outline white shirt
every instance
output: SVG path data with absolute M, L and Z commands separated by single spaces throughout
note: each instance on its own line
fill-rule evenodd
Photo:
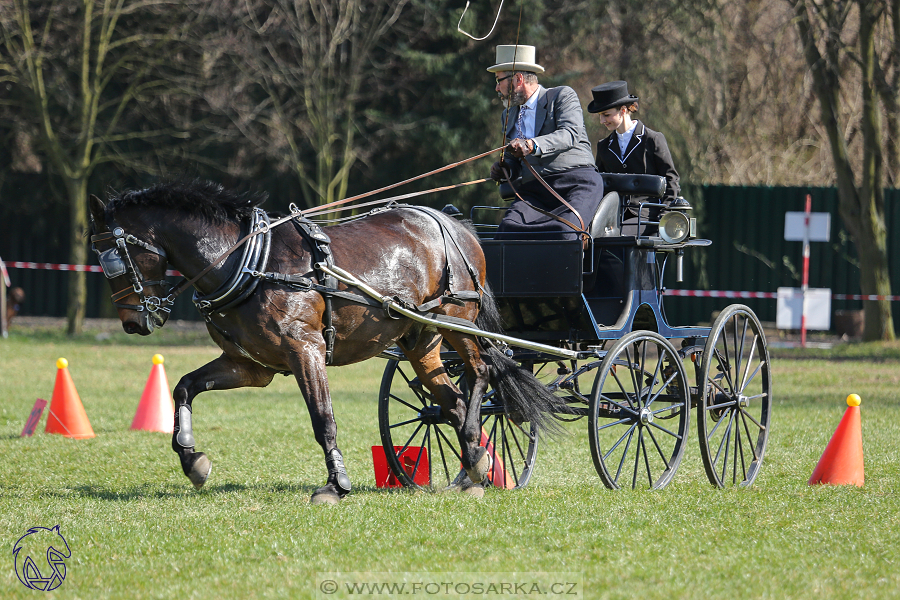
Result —
M 619 144 L 620 151 L 620 155 L 624 159 L 626 150 L 630 142 L 637 124 L 637 120 L 632 120 L 631 126 L 624 134 L 616 132 Z

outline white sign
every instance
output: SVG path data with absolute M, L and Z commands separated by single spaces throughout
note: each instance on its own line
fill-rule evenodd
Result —
M 809 213 L 809 227 L 808 240 L 811 242 L 822 241 L 826 242 L 830 240 L 830 213 L 824 212 Z M 787 241 L 804 241 L 805 220 L 808 213 L 790 211 L 785 213 L 785 218 L 784 239 Z
M 777 289 L 777 302 L 776 325 L 778 329 L 801 330 L 801 319 L 803 312 L 803 292 L 801 288 L 781 288 Z M 831 298 L 831 289 L 825 288 L 809 288 L 806 293 L 806 328 L 810 330 L 830 330 Z

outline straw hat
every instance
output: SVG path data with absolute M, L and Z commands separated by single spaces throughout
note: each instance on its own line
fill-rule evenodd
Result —
M 486 70 L 493 73 L 509 71 L 524 71 L 538 73 L 544 73 L 544 68 L 535 62 L 536 56 L 535 47 L 526 45 L 500 45 L 496 47 L 496 64 Z

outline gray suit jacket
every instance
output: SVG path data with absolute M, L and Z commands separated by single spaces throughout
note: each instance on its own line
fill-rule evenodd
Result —
M 535 127 L 536 135 L 533 139 L 539 146 L 542 152 L 540 156 L 531 155 L 526 158 L 541 176 L 564 172 L 577 167 L 595 167 L 594 158 L 584 123 L 583 110 L 578 96 L 572 88 L 565 86 L 547 89 L 541 86 L 536 93 L 539 94 L 535 109 Z M 518 106 L 509 111 L 504 109 L 501 118 L 506 127 L 506 144 L 515 137 L 515 125 L 519 110 Z M 533 179 L 530 170 L 522 164 L 523 182 Z

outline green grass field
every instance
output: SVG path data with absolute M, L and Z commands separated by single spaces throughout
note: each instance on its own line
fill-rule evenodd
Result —
M 348 582 L 406 582 L 402 596 L 412 596 L 412 582 L 425 580 L 462 582 L 455 596 L 434 585 L 416 591 L 422 597 L 476 597 L 474 583 L 491 580 L 494 597 L 536 597 L 533 584 L 574 583 L 553 589 L 549 597 L 618 598 L 895 598 L 900 596 L 900 429 L 896 349 L 870 346 L 804 361 L 794 356 L 773 359 L 775 398 L 771 437 L 762 473 L 753 488 L 716 490 L 707 483 L 695 442 L 690 446 L 673 484 L 657 492 L 607 491 L 593 470 L 584 420 L 568 425 L 571 436 L 541 444 L 536 474 L 527 488 L 516 491 L 489 490 L 483 499 L 453 495 L 376 489 L 370 447 L 379 444 L 376 397 L 384 362 L 376 360 L 330 372 L 341 446 L 355 490 L 339 507 L 309 505 L 309 495 L 326 479 L 321 451 L 313 439 L 305 406 L 293 379 L 279 377 L 267 388 L 203 394 L 193 403 L 198 447 L 213 459 L 213 473 L 203 492 L 195 492 L 181 472 L 168 435 L 128 430 L 156 352 L 162 352 L 170 385 L 218 354 L 203 336 L 164 331 L 149 338 L 129 338 L 119 333 L 97 341 L 91 333 L 71 341 L 53 333 L 14 334 L 0 342 L 0 543 L 0 598 L 32 598 L 40 596 L 17 581 L 11 549 L 29 527 L 59 525 L 71 549 L 65 582 L 47 598 L 337 598 L 380 595 L 349 592 Z M 861 394 L 866 487 L 807 486 L 807 479 L 844 412 L 847 393 Z M 85 441 L 43 434 L 44 418 L 34 438 L 18 437 L 35 399 L 51 397 L 58 357 L 65 358 L 97 437 Z M 319 591 L 332 578 L 340 586 L 334 595 Z M 501 587 L 508 582 L 527 582 L 529 587 Z

